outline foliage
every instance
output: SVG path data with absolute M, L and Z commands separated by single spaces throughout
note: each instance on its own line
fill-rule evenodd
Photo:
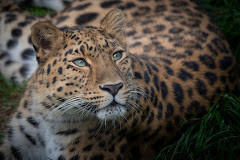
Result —
M 24 3 L 20 3 L 20 5 L 19 5 L 21 9 L 26 10 L 27 10 L 32 14 L 38 16 L 43 16 L 49 13 L 52 13 L 53 11 L 54 10 L 43 8 L 41 8 L 36 6 L 23 4 Z
M 224 94 L 218 99 L 222 99 L 221 103 L 214 105 L 210 110 L 204 117 L 197 119 L 193 119 L 190 121 L 194 121 L 194 125 L 187 128 L 183 126 L 180 130 L 181 137 L 174 143 L 164 148 L 158 155 L 155 160 L 159 159 L 170 160 L 182 160 L 180 159 L 189 160 L 197 160 L 208 159 L 215 160 L 238 159 L 240 154 L 240 120 L 240 98 L 234 95 Z

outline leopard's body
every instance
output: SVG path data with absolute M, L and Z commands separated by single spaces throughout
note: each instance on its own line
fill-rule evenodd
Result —
M 161 146 L 173 138 L 182 122 L 190 118 L 202 116 L 215 101 L 219 93 L 231 92 L 237 88 L 238 79 L 235 69 L 235 60 L 227 43 L 216 26 L 206 14 L 195 2 L 187 1 L 170 0 L 150 1 L 123 0 L 121 1 L 75 1 L 65 10 L 57 14 L 41 18 L 29 17 L 28 13 L 17 14 L 18 10 L 11 13 L 15 18 L 8 19 L 5 12 L 0 13 L 1 27 L 0 51 L 7 53 L 1 56 L 0 65 L 16 65 L 9 77 L 15 76 L 15 80 L 19 82 L 33 75 L 30 79 L 18 109 L 9 122 L 9 127 L 0 156 L 15 159 L 129 159 L 149 158 L 158 152 Z M 30 30 L 33 24 L 40 20 L 48 20 L 58 27 L 62 28 L 62 31 L 47 22 L 41 22 L 34 25 L 30 41 Z M 104 18 L 111 8 L 121 8 L 126 15 L 128 23 L 125 22 L 125 18 L 122 12 L 116 9 L 112 11 Z M 101 28 L 87 27 L 70 27 L 68 26 L 87 25 L 97 26 L 101 23 Z M 36 49 L 38 64 L 35 58 L 32 41 Z M 115 60 L 112 56 L 121 54 L 119 59 Z M 11 73 L 7 68 L 0 68 L 4 71 Z M 9 56 L 11 61 L 5 64 L 3 60 L 8 61 Z M 19 73 L 17 67 L 22 67 Z M 132 23 L 132 27 L 127 26 Z
M 31 5 L 41 7 L 47 8 L 57 11 L 61 11 L 65 8 L 66 8 L 68 4 L 72 2 L 74 0 L 49 0 L 51 1 L 47 0 L 1 0 L 0 3 L 1 7 L 7 7 L 7 6 L 11 8 L 10 6 L 14 6 L 14 3 L 19 4 L 23 3 L 21 4 L 26 5 Z M 9 8 L 6 10 L 9 11 Z M 18 9 L 17 5 L 16 7 L 13 8 L 16 8 L 17 7 Z

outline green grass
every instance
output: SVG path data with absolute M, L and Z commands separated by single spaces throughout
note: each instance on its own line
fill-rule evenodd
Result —
M 181 127 L 180 132 L 181 137 L 176 141 L 172 144 L 164 148 L 158 155 L 155 160 L 159 159 L 168 160 L 200 160 L 204 159 L 211 160 L 232 160 L 239 159 L 240 153 L 240 98 L 233 95 L 225 94 L 218 99 L 224 100 L 220 104 L 214 105 L 210 110 L 204 117 L 197 119 L 193 119 L 190 121 L 194 121 L 194 124 L 189 127 Z
M 14 107 L 19 103 L 15 101 L 9 101 L 10 96 L 11 97 L 15 97 L 18 96 L 18 95 L 23 93 L 24 91 L 24 84 L 23 86 L 17 85 L 16 85 L 11 81 L 4 79 L 4 78 L 1 73 L 0 76 L 0 84 L 1 82 L 0 91 L 0 95 L 1 106 L 10 107 Z M 2 107 L 1 108 L 2 110 Z
M 24 3 L 20 3 L 20 5 L 19 5 L 21 9 L 25 10 L 29 10 L 27 11 L 31 12 L 31 14 L 38 16 L 43 16 L 49 13 L 52 13 L 53 11 L 54 10 L 43 8 L 41 8 L 36 6 L 23 4 Z

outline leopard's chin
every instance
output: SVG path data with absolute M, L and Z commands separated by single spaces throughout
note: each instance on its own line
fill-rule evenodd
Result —
M 118 104 L 119 103 L 111 103 L 111 104 L 103 108 L 96 111 L 96 116 L 101 120 L 111 120 L 118 119 L 120 117 L 124 116 L 126 112 L 126 106 Z

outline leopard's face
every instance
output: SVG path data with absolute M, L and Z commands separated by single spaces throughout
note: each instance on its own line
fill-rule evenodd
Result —
M 132 88 L 132 81 L 133 81 L 131 65 L 131 60 L 125 47 L 121 46 L 112 38 L 101 32 L 101 30 L 93 29 L 87 29 L 85 30 L 75 30 L 67 31 L 66 36 L 66 43 L 56 52 L 57 56 L 49 58 L 38 70 L 35 81 L 41 83 L 39 89 L 39 93 L 46 93 L 43 95 L 39 95 L 42 102 L 46 102 L 48 107 L 52 107 L 50 110 L 65 112 L 72 115 L 79 116 L 79 114 L 84 117 L 85 116 L 95 115 L 100 119 L 111 119 L 125 114 L 128 105 L 126 100 L 129 99 Z M 52 102 L 59 105 L 53 107 Z
M 59 116 L 75 118 L 83 118 L 96 117 L 102 120 L 119 118 L 119 116 L 124 116 L 127 110 L 130 106 L 128 100 L 132 96 L 133 90 L 133 77 L 131 65 L 131 59 L 126 46 L 115 38 L 101 29 L 93 28 L 71 28 L 64 32 L 57 29 L 57 31 L 55 41 L 40 38 L 39 42 L 42 46 L 39 47 L 38 42 L 34 42 L 37 58 L 39 61 L 40 65 L 32 80 L 34 84 L 36 91 L 34 96 L 39 97 L 36 103 L 40 104 L 41 111 L 52 118 Z M 41 32 L 38 28 L 36 33 L 37 37 L 41 37 L 41 35 L 37 35 L 51 30 L 45 25 L 46 26 L 41 27 L 47 29 L 43 32 Z M 54 46 L 48 46 L 60 43 L 62 45 Z

